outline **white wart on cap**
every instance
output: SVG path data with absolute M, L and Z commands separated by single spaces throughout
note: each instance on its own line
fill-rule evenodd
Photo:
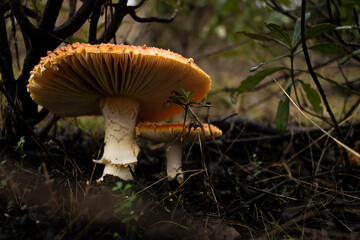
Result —
M 163 108 L 163 103 L 166 102 L 171 93 L 181 87 L 188 91 L 195 92 L 193 98 L 197 101 L 201 101 L 210 89 L 211 81 L 208 75 L 195 65 L 192 59 L 187 59 L 178 54 L 158 48 L 108 44 L 93 45 L 76 43 L 57 49 L 53 52 L 49 52 L 32 71 L 27 88 L 33 100 L 37 103 L 55 114 L 62 116 L 103 115 L 105 122 L 105 144 L 103 157 L 96 162 L 106 164 L 103 175 L 108 174 L 116 175 L 124 179 L 133 179 L 127 167 L 137 163 L 137 156 L 139 149 L 136 143 L 135 128 L 136 121 L 158 121 L 166 119 L 184 110 L 175 104 L 171 104 L 168 108 Z
M 169 123 L 163 124 L 147 122 L 141 122 L 136 125 L 136 132 L 139 137 L 153 141 L 164 142 L 166 147 L 166 153 L 167 163 L 166 161 L 167 175 L 169 180 L 173 180 L 176 178 L 179 183 L 182 183 L 184 179 L 184 175 L 181 168 L 182 164 L 182 142 L 192 142 L 200 140 L 204 140 L 218 137 L 222 135 L 222 131 L 220 129 L 213 125 L 205 123 L 202 124 L 203 128 L 199 127 L 192 127 L 188 124 L 182 125 L 184 124 Z

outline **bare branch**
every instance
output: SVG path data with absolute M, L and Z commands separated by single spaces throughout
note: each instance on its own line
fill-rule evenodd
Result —
M 99 2 L 95 0 L 86 0 L 79 9 L 76 13 L 75 15 L 70 18 L 64 23 L 55 29 L 54 32 L 55 35 L 61 38 L 65 38 L 75 33 L 86 21 L 90 16 L 91 15 L 94 8 L 96 2 Z
M 69 0 L 69 12 L 68 16 L 69 14 L 69 19 L 75 15 L 76 11 L 77 0 Z
M 40 16 L 38 11 L 34 10 L 31 9 L 26 6 L 23 6 L 24 13 L 27 14 L 25 15 L 34 19 L 38 19 L 42 17 Z
M 0 8 L 0 68 L 3 82 L 6 87 L 9 87 L 10 83 L 14 81 L 14 78 L 12 64 L 12 55 L 9 48 L 9 44 L 7 36 L 5 17 L 4 16 L 6 9 L 1 3 Z
M 16 61 L 18 69 L 20 69 L 19 52 L 18 44 L 16 36 L 16 25 L 15 20 L 13 15 L 11 16 L 12 30 L 11 28 L 13 38 L 14 40 L 14 44 L 16 57 Z
M 39 39 L 40 34 L 39 30 L 32 24 L 26 16 L 21 5 L 21 1 L 19 0 L 11 0 L 13 1 L 9 1 L 12 12 L 16 19 L 23 33 L 27 35 L 27 37 L 29 37 L 31 41 L 35 41 Z
M 98 22 L 101 14 L 101 9 L 106 0 L 98 0 L 95 5 L 94 7 L 94 11 L 92 12 L 90 20 L 89 33 L 89 43 L 97 43 L 96 35 L 97 31 Z
M 34 131 L 31 125 L 26 121 L 21 113 L 21 112 L 17 105 L 12 101 L 11 97 L 6 91 L 2 84 L 0 82 L 0 92 L 5 96 L 8 101 L 9 105 L 11 106 L 15 113 L 22 122 L 25 127 L 26 130 L 30 133 L 32 138 L 36 144 L 40 147 L 43 152 L 46 153 L 48 158 L 52 159 L 52 156 L 48 149 L 46 148 Z
M 138 5 L 134 6 L 128 6 L 126 5 L 126 1 L 120 1 L 115 4 L 110 5 L 115 8 L 115 12 L 111 22 L 106 26 L 106 33 L 103 33 L 101 37 L 95 42 L 99 43 L 104 42 L 106 38 L 106 42 L 110 41 L 114 36 L 122 21 L 124 17 L 128 14 L 136 21 L 139 22 L 155 22 L 168 23 L 174 20 L 178 12 L 179 7 L 181 3 L 181 0 L 177 0 L 177 5 L 172 15 L 168 18 L 150 17 L 144 18 L 137 16 L 135 10 L 139 7 L 145 2 L 141 1 Z
M 128 12 L 135 21 L 140 22 L 154 22 L 169 23 L 174 20 L 178 12 L 181 1 L 179 0 L 177 0 L 177 5 L 172 15 L 168 18 L 150 17 L 142 18 L 136 15 L 135 9 L 137 8 L 133 7 L 127 7 L 128 11 Z
M 40 29 L 45 29 L 52 32 L 54 28 L 56 20 L 58 17 L 63 1 L 64 0 L 48 0 L 44 10 L 42 18 L 39 25 Z
M 44 108 L 40 110 L 40 111 L 35 118 L 27 120 L 30 125 L 33 126 L 34 126 L 44 119 L 48 114 L 50 112 L 46 109 Z
M 110 16 L 112 21 L 113 18 L 114 20 L 114 15 L 112 7 L 110 7 Z M 114 40 L 113 41 L 115 45 L 117 42 L 116 38 L 116 34 L 114 34 L 114 39 L 113 37 Z M 110 6 L 112 5 L 112 0 L 108 0 L 110 1 Z
M 136 9 L 142 6 L 145 2 L 145 0 L 141 0 L 137 5 L 133 6 L 131 6 L 135 9 Z
M 341 43 L 342 44 L 345 46 L 350 47 L 360 47 L 360 44 L 351 42 L 346 42 L 335 29 L 334 32 L 337 38 Z M 330 23 L 335 24 L 332 14 L 332 12 L 331 5 L 329 0 L 326 1 L 327 5 L 328 12 Z
M 115 9 L 114 16 L 106 27 L 106 31 L 102 34 L 98 40 L 96 40 L 97 43 L 101 43 L 105 41 L 108 42 L 113 38 L 121 23 L 123 19 L 128 13 L 128 8 L 126 5 L 126 1 L 120 1 L 117 3 L 112 5 Z M 93 32 L 95 30 L 94 28 Z
M 299 16 L 297 16 L 289 11 L 288 11 L 284 9 L 283 8 L 276 0 L 270 0 L 272 4 L 270 4 L 268 3 L 269 6 L 278 12 L 279 12 L 290 18 L 294 21 L 296 21 L 298 17 Z
M 76 12 L 77 0 L 69 0 L 69 4 L 68 19 L 72 18 L 75 14 Z M 67 35 L 66 41 L 72 42 L 73 34 L 72 34 L 68 36 Z

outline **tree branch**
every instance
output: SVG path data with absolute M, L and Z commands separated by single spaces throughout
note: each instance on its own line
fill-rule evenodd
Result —
M 23 6 L 24 14 L 25 12 L 26 16 L 28 16 L 34 19 L 39 19 L 40 17 L 37 11 L 31 9 L 26 6 Z
M 1 83 L 0 84 L 0 92 L 2 92 L 7 100 L 9 105 L 11 106 L 15 113 L 19 118 L 22 122 L 25 127 L 26 130 L 31 134 L 32 138 L 36 144 L 40 147 L 42 151 L 46 153 L 47 157 L 51 158 L 52 159 L 51 153 L 49 151 L 44 145 L 39 138 L 35 133 L 31 125 L 26 121 L 21 113 L 21 112 L 17 106 L 18 105 L 15 105 L 10 96 L 3 87 Z
M 12 63 L 12 55 L 9 46 L 9 44 L 7 36 L 6 24 L 4 15 L 6 10 L 2 0 L 0 3 L 0 68 L 2 76 L 2 79 L 4 84 L 7 89 L 11 87 L 11 83 L 15 81 L 14 79 Z
M 360 47 L 360 44 L 357 43 L 347 42 L 344 40 L 342 38 L 339 33 L 335 30 L 334 31 L 334 32 L 337 38 L 341 43 L 342 44 L 347 47 Z M 332 13 L 331 5 L 329 0 L 326 1 L 326 2 L 329 18 L 331 24 L 335 24 Z
M 290 12 L 292 11 L 285 10 L 276 0 L 271 0 L 272 5 L 268 4 L 269 6 L 278 12 L 279 12 L 285 15 L 286 16 L 287 16 L 293 20 L 296 21 L 298 17 L 294 14 Z
M 26 16 L 21 5 L 21 1 L 19 0 L 12 0 L 10 1 L 9 1 L 11 9 L 11 10 L 17 21 L 23 33 L 27 35 L 31 41 L 35 41 L 39 39 L 40 34 L 39 30 L 32 24 Z
M 156 22 L 165 23 L 169 23 L 174 20 L 178 12 L 179 7 L 181 3 L 181 1 L 179 0 L 177 0 L 177 5 L 172 15 L 168 18 L 150 17 L 142 18 L 136 15 L 136 11 L 135 13 L 136 6 L 134 7 L 127 7 L 127 11 L 134 20 L 138 22 Z
M 139 7 L 144 3 L 144 1 L 140 1 L 136 6 L 127 6 L 126 3 L 128 1 L 120 1 L 117 3 L 112 5 L 115 9 L 114 17 L 113 18 L 111 22 L 106 27 L 106 32 L 104 32 L 100 38 L 95 42 L 100 43 L 105 41 L 108 42 L 114 37 L 115 33 L 119 27 L 124 17 L 128 14 L 136 21 L 139 22 L 155 22 L 168 23 L 172 21 L 176 17 L 181 1 L 182 0 L 177 0 L 177 5 L 172 15 L 168 18 L 151 17 L 143 18 L 137 16 L 135 10 Z M 93 39 L 93 36 L 90 38 Z M 94 31 L 93 29 L 92 32 Z
M 100 18 L 102 5 L 104 4 L 106 0 L 98 0 L 95 5 L 94 7 L 94 11 L 92 12 L 90 20 L 89 33 L 89 43 L 94 44 L 92 43 L 97 43 L 96 35 L 97 31 L 97 27 L 99 19 Z
M 75 15 L 70 18 L 64 23 L 58 27 L 54 30 L 54 34 L 60 38 L 65 38 L 75 33 L 86 21 L 90 16 L 91 15 L 95 5 L 98 1 L 94 0 L 85 0 L 84 2 Z
M 44 29 L 49 32 L 52 32 L 54 28 L 56 20 L 57 20 L 63 1 L 64 0 L 48 0 L 43 13 L 42 19 L 40 20 L 39 27 L 40 29 Z
M 101 43 L 105 41 L 108 42 L 113 38 L 123 19 L 128 13 L 127 10 L 128 10 L 126 4 L 127 1 L 120 1 L 112 6 L 115 7 L 115 11 L 114 16 L 110 23 L 106 26 L 106 31 L 102 34 L 98 40 L 96 40 L 97 43 Z
M 131 6 L 135 9 L 136 9 L 142 6 L 145 2 L 145 0 L 141 0 L 137 5 L 133 6 Z

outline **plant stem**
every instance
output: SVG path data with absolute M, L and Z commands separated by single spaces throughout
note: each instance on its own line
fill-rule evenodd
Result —
M 301 11 L 301 39 L 304 56 L 308 67 L 309 72 L 313 79 L 318 89 L 325 106 L 331 118 L 334 125 L 335 130 L 337 133 L 338 137 L 340 137 L 341 133 L 336 119 L 327 100 L 326 96 L 320 83 L 314 71 L 313 70 L 308 51 L 306 43 L 305 32 L 305 22 L 304 20 L 305 18 L 306 0 L 302 0 Z
M 306 0 L 302 0 L 301 9 L 301 39 L 304 55 L 308 68 L 309 72 L 311 75 L 318 89 L 325 106 L 333 122 L 335 131 L 339 140 L 339 142 L 341 142 L 343 138 L 337 121 L 331 109 L 321 85 L 312 67 L 308 51 L 306 44 L 305 31 L 305 20 Z M 350 163 L 347 154 L 341 154 L 344 158 L 345 166 L 349 169 L 350 167 Z M 342 152 L 339 148 L 338 151 Z

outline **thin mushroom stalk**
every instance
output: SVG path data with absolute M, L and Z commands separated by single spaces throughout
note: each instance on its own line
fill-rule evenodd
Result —
M 166 162 L 167 175 L 169 180 L 171 181 L 175 179 L 180 183 L 182 183 L 184 179 L 184 174 L 182 171 L 182 149 L 183 147 L 181 141 L 177 140 L 170 144 L 166 144 L 166 153 L 165 153 L 167 161 Z
M 139 152 L 139 148 L 136 142 L 135 129 L 136 120 L 139 109 L 139 102 L 130 98 L 120 97 L 109 97 L 100 100 L 100 106 L 105 122 L 105 135 L 104 144 L 105 142 L 103 157 L 99 160 L 92 160 L 95 162 L 105 164 L 103 175 L 99 180 L 103 180 L 103 176 L 109 174 L 117 176 L 125 180 L 132 180 L 133 178 L 128 167 L 137 164 L 137 156 Z
M 194 128 L 189 124 L 185 124 L 185 125 L 177 123 L 162 124 L 149 122 L 142 122 L 137 124 L 136 129 L 137 135 L 142 138 L 154 141 L 160 141 L 165 143 L 166 149 L 166 162 L 168 179 L 172 180 L 176 179 L 179 183 L 182 183 L 184 179 L 184 174 L 182 170 L 182 148 L 183 142 L 188 142 L 199 141 L 218 137 L 222 135 L 222 131 L 215 126 L 207 123 L 202 124 L 202 128 L 198 127 Z

